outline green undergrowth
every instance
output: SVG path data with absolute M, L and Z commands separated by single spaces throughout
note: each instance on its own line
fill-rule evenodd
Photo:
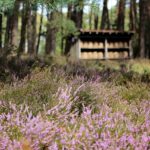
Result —
M 13 82 L 9 83 L 5 83 L 1 82 L 0 87 L 0 99 L 8 102 L 12 102 L 19 105 L 22 104 L 27 104 L 36 115 L 39 111 L 43 111 L 45 107 L 49 109 L 58 104 L 58 100 L 59 90 L 63 89 L 64 94 L 67 98 L 67 96 L 74 101 L 72 111 L 78 109 L 81 114 L 83 106 L 94 106 L 105 103 L 110 106 L 111 106 L 113 111 L 121 110 L 122 109 L 129 113 L 128 106 L 122 104 L 125 100 L 128 104 L 137 104 L 144 100 L 150 100 L 150 92 L 149 75 L 143 79 L 146 74 L 139 74 L 132 71 L 122 72 L 122 70 L 116 70 L 112 68 L 106 68 L 101 65 L 101 69 L 96 68 L 92 68 L 90 63 L 72 64 L 61 65 L 57 64 L 53 64 L 49 66 L 42 67 L 35 67 L 25 78 L 21 79 L 16 78 Z M 70 90 L 70 94 L 68 91 L 66 96 L 65 90 Z M 75 102 L 74 99 L 78 99 Z

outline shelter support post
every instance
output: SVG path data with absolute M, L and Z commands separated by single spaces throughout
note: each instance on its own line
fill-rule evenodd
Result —
M 130 40 L 129 43 L 129 58 L 133 58 L 133 51 L 132 44 L 132 40 Z
M 108 57 L 108 42 L 106 38 L 105 40 L 105 45 L 104 43 L 105 49 L 104 48 L 105 52 L 104 50 L 104 56 L 107 61 Z

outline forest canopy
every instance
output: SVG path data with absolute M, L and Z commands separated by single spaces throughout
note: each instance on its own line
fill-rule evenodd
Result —
M 83 0 L 24 0 L 26 1 L 18 0 L 0 0 L 0 45 L 1 55 L 17 54 L 15 55 L 20 56 L 23 54 L 28 54 L 34 56 L 41 54 L 51 55 L 56 54 L 67 55 L 69 52 L 69 47 L 73 44 L 69 41 L 70 35 L 78 35 L 78 30 L 82 28 L 82 29 L 97 30 L 109 30 L 130 31 L 134 31 L 135 33 L 132 44 L 134 57 L 149 58 L 150 56 L 150 46 L 149 42 L 150 36 L 149 32 L 150 12 L 150 4 L 149 0 L 116 0 L 116 4 L 108 8 L 108 4 L 111 0 L 89 0 L 91 1 Z

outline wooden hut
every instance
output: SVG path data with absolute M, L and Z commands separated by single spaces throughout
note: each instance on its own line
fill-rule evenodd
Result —
M 71 59 L 77 59 L 75 60 L 82 59 L 127 59 L 132 58 L 132 47 L 131 43 L 133 41 L 131 40 L 134 33 L 133 32 L 129 32 L 112 30 L 80 30 L 80 33 L 76 40 L 73 41 L 75 41 L 70 50 L 70 55 Z

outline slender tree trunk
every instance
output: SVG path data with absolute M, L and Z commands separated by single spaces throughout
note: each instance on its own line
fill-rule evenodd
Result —
M 39 30 L 37 43 L 36 50 L 36 54 L 38 54 L 40 42 L 41 33 L 42 31 L 43 18 L 43 14 L 44 8 L 42 4 L 42 10 L 40 18 L 40 23 Z
M 55 20 L 56 15 L 54 11 L 49 14 L 48 15 L 48 21 L 47 28 L 46 41 L 46 45 L 45 50 L 47 55 L 48 54 L 53 55 L 55 53 L 56 45 L 56 28 L 52 25 L 51 27 L 50 22 Z
M 61 55 L 65 54 L 64 53 L 64 37 L 63 33 L 64 29 L 63 24 L 61 23 Z M 63 21 L 64 16 L 63 13 L 63 6 L 61 4 L 61 21 L 62 23 Z
M 91 6 L 89 16 L 89 27 L 90 31 L 92 28 L 92 22 L 93 10 L 93 6 Z
M 148 1 L 148 24 L 147 24 L 147 27 L 149 28 L 148 30 L 150 32 L 150 27 L 149 26 L 150 25 L 150 1 Z M 149 37 L 147 42 L 149 43 L 149 49 L 148 48 L 149 58 L 150 58 L 150 43 L 148 41 L 150 41 L 150 33 L 148 35 Z
M 137 29 L 137 15 L 136 4 L 136 0 L 130 0 L 130 30 L 136 31 Z
M 94 17 L 94 28 L 97 29 L 98 29 L 98 26 L 99 18 L 97 14 L 95 14 Z
M 69 35 L 68 37 L 67 35 L 66 40 L 65 49 L 64 54 L 67 55 L 68 54 L 72 44 L 72 42 Z M 68 4 L 68 10 L 67 17 L 68 19 L 72 19 L 72 13 L 73 5 L 72 4 Z
M 117 29 L 120 30 L 124 30 L 125 18 L 125 0 L 119 0 L 119 5 L 118 8 L 119 6 L 118 11 L 117 26 Z
M 145 39 L 145 54 L 146 58 L 150 58 L 150 1 L 148 0 L 146 2 L 146 13 L 147 11 L 146 18 L 146 24 Z
M 12 45 L 15 50 L 18 46 L 18 22 L 19 10 L 20 4 L 19 0 L 16 0 L 15 2 L 15 6 L 13 12 L 12 27 L 12 38 L 11 36 L 12 41 Z
M 19 57 L 21 53 L 22 54 L 25 50 L 26 36 L 27 27 L 29 14 L 30 10 L 29 12 L 30 9 L 28 8 L 30 7 L 28 3 L 24 4 L 26 3 L 23 4 L 22 17 L 22 21 L 21 30 L 20 41 L 18 55 Z
M 146 25 L 146 17 L 147 13 L 146 10 L 147 12 L 146 7 L 146 0 L 140 0 L 140 57 L 143 58 L 145 57 L 145 47 L 146 49 L 145 44 L 145 39 L 146 41 L 145 37 Z
M 36 20 L 37 14 L 36 10 L 37 12 L 36 8 L 33 10 L 30 8 L 28 20 L 28 23 L 27 28 L 28 26 L 27 30 L 27 34 L 28 46 L 28 53 L 31 55 L 35 55 L 36 53 L 36 34 L 37 36 L 36 31 Z
M 11 35 L 12 33 L 11 32 L 12 18 L 9 12 L 7 12 L 7 19 L 6 23 L 5 36 L 4 44 L 3 55 L 7 55 L 5 54 L 9 53 L 11 46 Z
M 0 52 L 2 48 L 2 25 L 3 17 L 1 13 L 0 16 Z
M 109 16 L 107 4 L 108 4 L 108 0 L 104 0 L 103 5 L 102 19 L 101 22 L 101 29 L 110 29 L 110 25 Z

